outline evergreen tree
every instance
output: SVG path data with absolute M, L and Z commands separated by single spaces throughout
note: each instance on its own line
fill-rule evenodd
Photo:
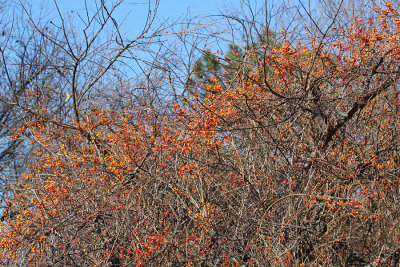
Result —
M 202 87 L 202 84 L 209 84 L 212 82 L 217 82 L 225 88 L 235 84 L 239 81 L 243 81 L 249 79 L 248 75 L 250 71 L 251 67 L 255 67 L 259 64 L 258 59 L 264 55 L 267 51 L 271 51 L 274 47 L 278 47 L 279 44 L 276 40 L 276 35 L 266 29 L 262 34 L 257 37 L 255 42 L 250 42 L 243 47 L 233 43 L 229 44 L 226 53 L 218 50 L 215 53 L 208 49 L 204 50 L 203 55 L 194 63 L 194 75 L 189 79 L 188 86 L 191 92 L 196 92 L 204 96 L 210 93 Z M 212 94 L 217 92 L 211 91 Z

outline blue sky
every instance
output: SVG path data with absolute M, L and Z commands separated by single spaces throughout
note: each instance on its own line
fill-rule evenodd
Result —
M 170 22 L 188 14 L 192 17 L 215 14 L 219 13 L 218 8 L 222 9 L 226 6 L 233 7 L 239 7 L 240 0 L 161 0 L 157 13 L 157 18 L 159 22 L 168 19 Z M 121 6 L 116 13 L 116 19 L 120 21 L 129 14 L 128 19 L 124 22 L 125 30 L 136 30 L 131 25 L 140 26 L 145 21 L 147 13 L 147 4 L 148 0 L 123 1 L 126 3 Z M 62 14 L 67 14 L 73 11 L 84 15 L 85 7 L 85 0 L 56 0 Z M 53 14 L 56 18 L 56 11 L 54 3 L 54 0 L 36 0 L 41 2 L 44 7 L 49 9 L 50 13 L 49 20 Z M 86 0 L 90 10 L 95 10 L 94 2 L 100 2 L 100 0 Z M 117 2 L 115 0 L 108 0 L 107 3 Z M 34 9 L 40 7 L 34 5 Z
M 221 14 L 220 10 L 235 8 L 236 9 L 240 7 L 240 0 L 160 0 L 160 4 L 157 11 L 156 19 L 152 25 L 157 26 L 166 21 L 165 26 L 172 23 L 180 18 L 203 16 Z M 31 9 L 34 18 L 41 18 L 42 24 L 51 21 L 57 25 L 61 25 L 58 13 L 55 4 L 56 1 L 62 15 L 68 20 L 69 14 L 73 18 L 72 23 L 72 27 L 77 28 L 80 35 L 80 29 L 84 28 L 78 16 L 86 17 L 85 2 L 87 3 L 89 11 L 93 11 L 89 16 L 90 18 L 97 9 L 95 3 L 99 4 L 102 0 L 25 0 L 31 5 Z M 114 13 L 114 17 L 118 23 L 121 31 L 128 39 L 138 36 L 143 28 L 148 14 L 148 4 L 149 0 L 123 0 L 124 3 L 119 6 Z M 111 7 L 113 3 L 120 1 L 118 0 L 106 0 L 107 6 Z M 154 5 L 155 0 L 150 0 Z
M 185 13 L 190 8 L 192 15 L 197 15 L 215 13 L 217 9 L 217 7 L 221 7 L 225 4 L 239 3 L 239 0 L 232 0 L 228 1 L 220 0 L 161 0 L 160 2 L 159 15 L 163 17 L 176 18 Z M 72 10 L 76 11 L 84 9 L 85 5 L 83 0 L 57 0 L 59 7 L 65 12 Z M 133 11 L 137 7 L 144 6 L 148 0 L 140 0 L 138 1 L 124 1 L 128 3 L 131 2 L 131 4 L 127 4 L 126 7 L 131 6 Z M 88 5 L 92 5 L 95 0 L 87 0 Z M 52 0 L 47 0 L 43 3 L 52 3 Z M 145 4 L 135 4 L 135 2 Z

